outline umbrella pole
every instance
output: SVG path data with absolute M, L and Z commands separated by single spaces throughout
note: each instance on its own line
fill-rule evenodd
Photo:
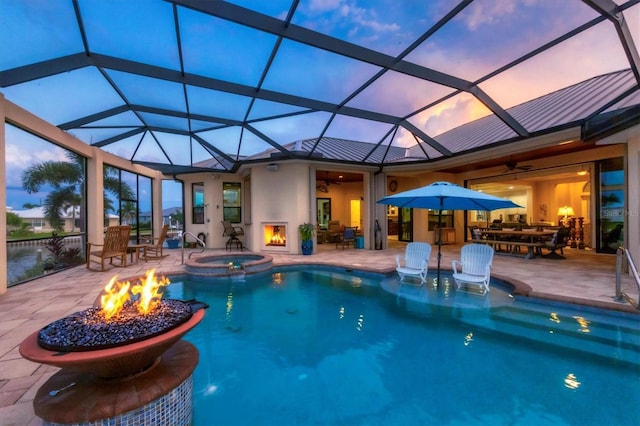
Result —
M 439 285 L 440 279 L 441 252 L 442 238 L 441 239 L 442 231 L 442 209 L 440 209 L 438 213 L 438 244 L 437 267 L 437 276 L 436 287 L 440 286 Z

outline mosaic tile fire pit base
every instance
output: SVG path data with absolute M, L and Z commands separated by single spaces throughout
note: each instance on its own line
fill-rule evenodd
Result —
M 44 425 L 58 426 L 67 425 L 91 426 L 104 425 L 120 425 L 124 426 L 137 425 L 167 425 L 192 424 L 193 379 L 192 374 L 197 365 L 199 356 L 197 349 L 190 343 L 180 340 L 163 354 L 159 364 L 146 373 L 128 380 L 122 381 L 97 380 L 92 376 L 67 369 L 63 369 L 50 378 L 38 391 L 34 400 L 34 410 L 36 415 L 42 419 Z M 52 396 L 50 392 L 62 389 L 72 383 L 76 383 Z

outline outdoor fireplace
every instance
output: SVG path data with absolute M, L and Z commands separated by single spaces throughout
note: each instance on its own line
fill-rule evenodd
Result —
M 26 338 L 20 345 L 20 355 L 34 362 L 61 367 L 60 371 L 43 384 L 34 398 L 34 412 L 47 424 L 75 424 L 88 425 L 109 423 L 124 425 L 143 424 L 190 424 L 192 415 L 192 374 L 198 362 L 198 351 L 193 345 L 180 339 L 203 319 L 205 305 L 194 301 L 161 300 L 160 288 L 170 282 L 163 277 L 160 281 L 155 280 L 154 270 L 150 270 L 138 285 L 111 280 L 99 298 L 100 304 L 53 322 Z
M 285 222 L 274 222 L 270 223 L 262 223 L 263 235 L 263 240 L 262 248 L 263 250 L 282 251 L 288 251 L 287 243 L 288 229 L 288 224 Z

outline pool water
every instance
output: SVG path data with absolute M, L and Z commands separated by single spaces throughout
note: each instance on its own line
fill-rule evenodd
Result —
M 640 419 L 640 337 L 637 317 L 613 314 L 613 324 L 600 327 L 600 322 L 611 322 L 610 314 L 579 310 L 567 305 L 525 307 L 522 314 L 535 323 L 525 328 L 519 314 L 518 302 L 498 288 L 492 288 L 488 303 L 482 296 L 457 293 L 451 286 L 425 287 L 425 309 L 416 308 L 419 298 L 399 296 L 380 287 L 399 287 L 395 277 L 384 278 L 292 268 L 238 279 L 173 279 L 165 297 L 200 300 L 210 305 L 203 321 L 185 337 L 199 348 L 200 361 L 194 375 L 194 425 L 432 425 L 436 424 L 485 425 L 633 425 Z M 555 328 L 560 322 L 572 327 L 577 328 L 565 345 L 558 341 L 565 333 Z M 613 349 L 603 343 L 607 339 L 616 342 Z M 611 337 L 603 337 L 601 329 L 610 330 Z M 625 352 L 621 360 L 614 353 Z

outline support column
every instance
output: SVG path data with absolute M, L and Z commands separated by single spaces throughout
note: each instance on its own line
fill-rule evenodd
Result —
M 104 240 L 104 195 L 103 152 L 99 148 L 93 147 L 91 157 L 87 158 L 87 206 L 86 225 L 87 241 L 96 244 L 102 244 Z
M 152 220 L 153 228 L 152 230 L 153 236 L 157 237 L 161 235 L 163 224 L 162 195 L 162 182 L 161 173 L 152 178 L 152 209 L 153 215 Z M 184 218 L 184 211 L 183 216 Z M 186 229 L 186 223 L 185 226 Z
M 0 295 L 5 294 L 8 286 L 7 261 L 7 237 L 6 214 L 7 199 L 6 194 L 6 176 L 5 172 L 6 168 L 5 143 L 5 130 L 6 126 L 5 117 L 5 100 L 3 94 L 0 92 L 0 118 L 3 124 L 0 130 L 0 170 L 3 170 L 0 174 L 0 272 Z
M 627 175 L 628 191 L 627 199 L 628 201 L 628 215 L 627 219 L 628 231 L 627 235 L 629 240 L 626 244 L 631 254 L 636 266 L 640 265 L 640 177 L 640 126 L 635 126 L 630 132 L 630 136 L 627 143 L 628 169 Z
M 386 195 L 386 174 L 381 172 L 381 173 L 374 174 L 373 183 L 373 188 L 374 218 L 373 225 L 377 219 L 382 231 L 382 249 L 386 249 L 388 245 L 387 237 L 388 233 L 387 217 L 386 210 L 388 206 L 376 203 Z M 374 249 L 375 247 L 375 236 L 374 238 Z

